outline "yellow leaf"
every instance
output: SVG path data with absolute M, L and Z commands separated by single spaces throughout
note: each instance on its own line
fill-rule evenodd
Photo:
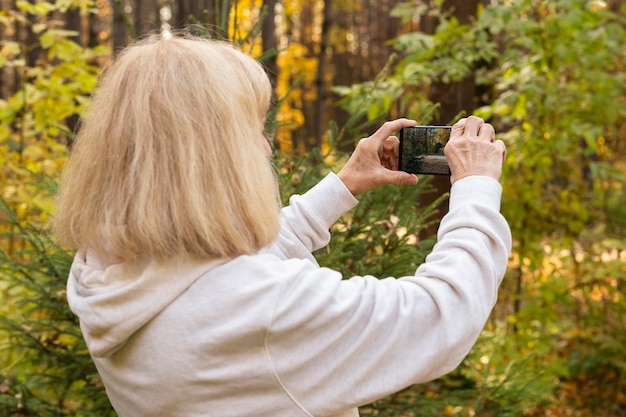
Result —
M 5 126 L 4 125 L 0 125 L 0 142 L 2 142 L 6 140 L 10 137 L 10 133 L 9 129 Z
M 27 1 L 22 0 L 18 0 L 15 4 L 17 8 L 22 10 L 30 14 L 40 16 L 45 16 L 56 9 L 55 5 L 47 2 L 43 2 L 32 4 Z
M 37 23 L 32 25 L 32 31 L 36 34 L 43 32 L 47 27 L 47 25 L 45 24 Z
M 15 4 L 15 6 L 19 9 L 23 10 L 27 10 L 31 5 L 28 1 L 22 0 L 17 0 Z
M 20 44 L 17 42 L 6 41 L 3 45 L 1 50 L 1 54 L 6 57 L 13 55 L 18 55 L 20 52 Z
M 45 155 L 45 151 L 40 146 L 34 145 L 28 145 L 23 151 L 22 156 L 26 162 L 34 162 L 43 159 Z
M 53 44 L 55 40 L 55 37 L 53 32 L 51 31 L 47 31 L 41 35 L 39 39 L 42 48 L 46 49 L 50 48 Z
M 459 406 L 454 407 L 449 405 L 446 405 L 444 409 L 444 414 L 447 415 L 452 415 L 457 414 L 463 410 L 463 407 Z
M 55 10 L 55 6 L 56 5 L 45 2 L 41 2 L 34 5 L 33 5 L 31 14 L 32 13 L 39 16 L 45 16 L 49 14 L 51 12 Z

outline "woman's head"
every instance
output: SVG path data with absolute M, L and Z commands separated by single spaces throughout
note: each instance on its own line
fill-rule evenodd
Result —
M 105 72 L 78 134 L 71 159 L 63 175 L 54 217 L 54 227 L 62 242 L 72 247 L 88 249 L 123 260 L 142 258 L 161 259 L 185 253 L 197 256 L 234 256 L 251 253 L 270 243 L 278 233 L 279 198 L 273 170 L 264 150 L 263 119 L 270 105 L 271 87 L 263 68 L 253 59 L 223 42 L 185 38 L 146 40 L 127 48 Z

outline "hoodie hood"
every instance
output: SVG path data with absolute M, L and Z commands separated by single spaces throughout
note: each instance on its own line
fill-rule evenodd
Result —
M 216 266 L 224 262 L 223 260 L 191 260 L 187 258 L 169 259 L 165 262 L 150 261 L 133 263 L 120 263 L 108 262 L 87 251 L 79 251 L 76 255 L 70 271 L 67 287 L 67 296 L 70 309 L 79 317 L 81 329 L 91 355 L 95 357 L 107 357 L 121 349 L 130 337 L 156 316 L 168 305 L 184 292 L 203 275 Z

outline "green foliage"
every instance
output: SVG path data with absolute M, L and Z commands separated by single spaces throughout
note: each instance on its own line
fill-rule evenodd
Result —
M 49 24 L 32 22 L 27 15 L 31 14 L 41 19 L 52 13 L 63 9 L 63 2 L 31 4 L 25 1 L 18 1 L 16 5 L 24 14 L 10 14 L 4 21 L 4 25 L 14 31 L 18 24 L 26 25 L 38 39 L 38 45 L 21 45 L 14 42 L 4 42 L 7 47 L 3 49 L 1 66 L 16 68 L 22 75 L 23 85 L 8 101 L 0 103 L 0 122 L 3 126 L 0 136 L 0 141 L 10 140 L 22 144 L 26 137 L 38 137 L 59 138 L 63 133 L 66 118 L 80 113 L 89 93 L 95 88 L 99 67 L 93 61 L 107 52 L 103 47 L 83 48 L 72 39 L 79 33 L 54 27 L 54 20 Z M 42 54 L 39 60 L 29 65 L 26 61 L 26 52 L 37 46 L 41 48 Z M 9 124 L 18 124 L 19 128 L 14 130 L 16 136 L 10 136 Z
M 398 5 L 393 14 L 406 20 L 422 15 L 438 18 L 440 22 L 434 34 L 415 32 L 402 35 L 393 42 L 403 58 L 374 82 L 334 89 L 343 96 L 341 103 L 348 111 L 361 111 L 371 120 L 394 112 L 428 122 L 436 108 L 422 92 L 433 82 L 452 83 L 473 75 L 484 92 L 477 100 L 488 103 L 476 112 L 496 126 L 499 135 L 508 145 L 509 154 L 503 178 L 505 193 L 503 212 L 511 222 L 514 234 L 524 253 L 541 247 L 536 245 L 546 235 L 575 239 L 585 228 L 613 221 L 612 213 L 622 213 L 624 204 L 624 175 L 614 165 L 620 130 L 626 119 L 626 76 L 623 71 L 625 53 L 622 46 L 626 38 L 623 16 L 593 6 L 593 1 L 524 1 L 520 2 L 496 1 L 485 7 L 474 22 L 464 25 L 448 14 L 423 7 L 413 8 L 410 3 Z M 363 97 L 371 97 L 364 104 Z
M 87 8 L 90 2 L 53 1 L 32 3 L 25 1 L 16 2 L 17 11 L 0 11 L 0 27 L 14 33 L 21 27 L 30 32 L 37 41 L 33 46 L 4 40 L 0 49 L 0 67 L 11 69 L 18 77 L 16 81 L 17 91 L 6 100 L 0 100 L 0 161 L 3 168 L 0 172 L 0 193 L 16 211 L 20 219 L 28 219 L 42 226 L 50 209 L 50 200 L 41 195 L 40 190 L 24 186 L 30 171 L 55 176 L 59 175 L 67 156 L 66 143 L 72 139 L 67 125 L 81 114 L 90 94 L 95 87 L 99 68 L 95 61 L 106 52 L 105 47 L 83 48 L 73 39 L 77 33 L 56 27 L 59 23 L 51 18 L 52 14 L 65 12 L 71 7 Z
M 422 263 L 434 244 L 434 236 L 421 240 L 419 234 L 432 224 L 438 221 L 435 217 L 436 213 L 436 202 L 424 208 L 418 205 L 419 195 L 430 190 L 428 183 L 417 186 L 400 188 L 391 186 L 378 189 L 362 197 L 358 206 L 345 216 L 334 226 L 331 243 L 315 255 L 321 264 L 340 271 L 347 277 L 358 275 L 372 275 L 383 278 L 388 276 L 397 277 L 414 274 L 418 266 Z
M 587 1 L 524 2 L 512 6 L 497 2 L 484 10 L 479 19 L 502 44 L 502 53 L 491 67 L 478 69 L 477 79 L 490 88 L 493 101 L 478 112 L 504 128 L 502 138 L 507 142 L 509 153 L 503 177 L 505 190 L 503 211 L 511 224 L 521 259 L 515 271 L 520 284 L 518 310 L 509 319 L 516 331 L 511 337 L 517 342 L 511 346 L 521 352 L 538 354 L 541 359 L 536 367 L 560 383 L 552 390 L 551 407 L 576 405 L 580 415 L 621 415 L 624 411 L 626 389 L 616 381 L 623 377 L 623 336 L 625 307 L 623 289 L 624 265 L 622 240 L 625 230 L 620 220 L 624 205 L 624 170 L 619 159 L 620 134 L 626 122 L 626 80 L 622 68 L 626 57 L 622 47 L 626 37 L 624 16 L 604 10 Z
M 49 239 L 44 231 L 26 222 L 21 221 L 6 201 L 0 198 L 0 218 L 7 231 L 0 235 L 3 239 L 13 239 L 19 249 L 7 253 L 4 249 L 0 253 L 0 278 L 2 305 L 0 312 L 0 357 L 2 368 L 0 375 L 0 413 L 4 416 L 51 416 L 88 416 L 99 417 L 114 416 L 100 380 L 82 337 L 77 319 L 71 312 L 67 304 L 65 287 L 72 259 L 72 255 Z M 55 186 L 42 176 L 34 178 L 41 186 L 47 185 L 46 193 Z
M 548 246 L 541 266 L 525 273 L 529 276 L 526 286 L 528 294 L 516 316 L 512 317 L 519 329 L 514 338 L 516 349 L 527 354 L 533 352 L 543 359 L 535 366 L 556 379 L 560 385 L 552 391 L 551 404 L 576 404 L 582 415 L 622 415 L 626 410 L 626 388 L 619 382 L 626 374 L 626 336 L 623 330 L 626 325 L 626 303 L 623 290 L 626 277 L 626 246 L 623 240 L 610 239 L 600 235 L 588 236 L 580 240 L 570 249 Z
M 0 11 L 0 25 L 9 32 L 21 27 L 30 32 L 38 42 L 34 46 L 3 40 L 0 56 L 0 67 L 10 68 L 19 76 L 17 91 L 6 100 L 0 100 L 0 159 L 2 163 L 0 213 L 0 346 L 0 415 L 8 416 L 113 416 L 110 405 L 82 338 L 76 317 L 70 312 L 65 299 L 65 287 L 72 255 L 53 243 L 43 230 L 50 212 L 54 184 L 47 179 L 59 175 L 67 156 L 66 144 L 72 137 L 67 125 L 72 118 L 81 114 L 88 97 L 95 87 L 99 68 L 95 61 L 106 52 L 104 47 L 83 48 L 73 39 L 78 33 L 58 28 L 57 21 L 50 19 L 51 15 L 75 8 L 87 13 L 92 2 L 60 0 L 53 2 L 38 2 L 16 1 L 16 11 Z
M 394 395 L 378 401 L 360 410 L 362 417 L 419 415 L 424 416 L 440 416 L 451 415 L 467 417 L 476 416 L 518 417 L 528 415 L 528 410 L 533 410 L 538 404 L 549 403 L 551 390 L 556 386 L 552 374 L 541 368 L 541 358 L 538 354 L 507 356 L 516 349 L 511 349 L 511 341 L 504 326 L 484 331 L 479 341 L 461 366 L 453 372 L 434 381 L 414 386 Z
M 497 57 L 498 47 L 494 40 L 487 36 L 484 27 L 461 24 L 457 19 L 438 9 L 430 9 L 424 6 L 415 7 L 413 3 L 401 3 L 394 8 L 392 15 L 407 21 L 414 18 L 426 16 L 439 19 L 440 23 L 433 35 L 420 32 L 409 32 L 392 41 L 401 57 L 393 68 L 390 61 L 383 77 L 375 81 L 351 86 L 335 88 L 335 92 L 343 96 L 340 104 L 349 111 L 364 110 L 370 120 L 390 114 L 412 117 L 424 124 L 430 122 L 437 110 L 438 104 L 430 102 L 426 93 L 429 86 L 435 83 L 448 83 L 457 82 L 467 77 L 479 64 L 492 61 Z M 364 95 L 373 97 L 364 107 L 361 102 Z
M 509 155 L 505 169 L 505 197 L 503 210 L 509 219 L 523 251 L 540 248 L 532 244 L 541 236 L 551 235 L 571 240 L 577 238 L 585 229 L 609 222 L 608 214 L 614 205 L 623 203 L 624 176 L 612 164 L 620 130 L 626 119 L 626 77 L 622 69 L 626 55 L 622 47 L 626 37 L 623 17 L 608 11 L 595 9 L 591 1 L 567 1 L 546 2 L 516 2 L 514 6 L 497 3 L 485 9 L 479 19 L 493 36 L 497 37 L 502 45 L 502 53 L 490 68 L 482 68 L 479 74 L 480 81 L 493 89 L 493 101 L 479 113 L 491 119 L 501 130 L 509 148 Z

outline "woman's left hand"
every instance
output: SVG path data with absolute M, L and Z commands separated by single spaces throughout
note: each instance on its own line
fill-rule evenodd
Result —
M 359 141 L 353 153 L 345 165 L 337 175 L 355 196 L 371 190 L 380 186 L 389 184 L 404 185 L 413 185 L 417 183 L 417 176 L 397 170 L 398 166 L 399 140 L 391 134 L 398 131 L 402 128 L 416 126 L 416 121 L 407 119 L 397 119 L 385 123 L 372 135 Z

